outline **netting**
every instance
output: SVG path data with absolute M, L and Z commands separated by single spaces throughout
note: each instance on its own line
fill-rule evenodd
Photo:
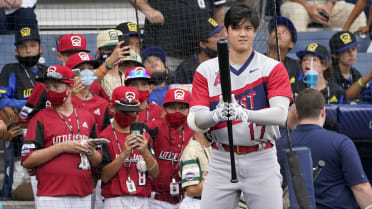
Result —
M 326 26 L 320 24 L 314 17 L 310 18 L 300 5 L 291 1 L 249 0 L 245 1 L 205 0 L 109 0 L 105 1 L 91 0 L 80 0 L 28 1 L 24 0 L 21 6 L 16 4 L 22 1 L 3 1 L 0 11 L 0 93 L 0 110 L 9 105 L 20 111 L 21 122 L 28 122 L 37 112 L 45 108 L 47 98 L 43 89 L 34 88 L 37 78 L 43 77 L 47 68 L 52 65 L 65 65 L 76 70 L 75 78 L 80 77 L 80 89 L 75 89 L 75 105 L 84 108 L 94 115 L 98 127 L 109 127 L 114 119 L 109 105 L 115 88 L 126 85 L 135 87 L 140 93 L 148 91 L 148 102 L 160 105 L 156 108 L 148 104 L 141 108 L 145 110 L 139 117 L 142 123 L 165 117 L 162 107 L 166 91 L 173 88 L 180 88 L 192 91 L 192 83 L 196 68 L 200 63 L 217 56 L 217 40 L 225 37 L 225 30 L 222 26 L 225 13 L 231 5 L 237 2 L 248 2 L 259 14 L 259 26 L 256 30 L 253 45 L 253 50 L 278 60 L 273 17 L 275 13 L 279 15 L 277 25 L 281 59 L 288 72 L 288 76 L 294 96 L 306 87 L 312 87 L 321 91 L 325 97 L 328 104 L 372 103 L 371 71 L 372 54 L 368 53 L 370 41 L 369 33 L 362 35 L 354 33 L 361 26 L 366 25 L 366 17 L 363 13 L 349 28 L 351 33 L 343 32 L 336 34 L 344 25 L 353 8 L 352 4 L 340 0 L 335 4 L 333 12 L 322 10 L 324 2 L 311 4 L 319 7 L 318 11 L 334 22 Z M 164 161 L 160 170 L 160 177 L 151 180 L 146 173 L 136 172 L 134 185 L 141 194 L 139 199 L 134 198 L 129 189 L 128 178 L 120 175 L 115 177 L 116 187 L 110 181 L 104 183 L 105 194 L 111 201 L 102 202 L 100 194 L 100 184 L 92 197 L 79 200 L 83 204 L 79 206 L 67 199 L 42 199 L 40 204 L 48 208 L 56 206 L 60 208 L 86 208 L 92 205 L 102 209 L 103 204 L 110 204 L 109 208 L 120 208 L 120 205 L 130 204 L 134 207 L 142 209 L 148 200 L 151 205 L 161 208 L 177 208 L 185 194 L 180 183 L 192 182 L 194 186 L 203 180 L 207 166 L 200 168 L 199 156 L 188 160 L 193 162 L 180 163 L 180 156 L 187 144 L 178 140 L 173 148 L 163 149 L 169 145 L 168 133 L 159 131 L 166 145 L 161 144 L 158 136 L 153 136 L 150 130 L 148 138 L 153 137 L 154 158 L 159 161 Z M 30 181 L 19 163 L 22 149 L 23 137 L 17 137 L 10 143 L 3 140 L 3 149 L 0 168 L 4 181 L 0 181 L 2 188 L 0 198 L 6 200 L 27 200 L 33 198 Z M 364 129 L 357 133 L 350 133 L 335 112 L 334 119 L 339 123 L 343 134 L 351 134 L 355 138 L 364 138 L 370 134 L 370 127 L 365 128 L 365 119 L 358 116 L 351 116 L 356 124 L 363 124 Z M 114 50 L 122 33 L 127 34 L 131 51 L 129 56 L 123 56 Z M 39 203 L 36 198 L 34 202 L 3 202 L 4 206 L 32 208 Z M 198 208 L 201 193 L 189 198 L 182 208 Z M 145 71 L 137 69 L 138 73 L 128 74 L 128 68 L 143 66 L 151 72 L 151 83 Z M 115 160 L 118 154 L 109 149 L 106 153 L 106 165 Z M 122 200 L 113 197 L 121 196 L 111 189 L 115 187 L 127 191 Z M 178 186 L 179 194 L 171 196 L 172 183 Z M 51 123 L 46 123 L 43 130 L 60 129 Z M 102 170 L 97 169 L 94 182 L 101 177 Z M 196 174 L 192 172 L 179 173 L 179 169 L 197 170 Z M 134 156 L 132 166 L 141 161 Z M 126 173 L 124 163 L 118 172 Z M 173 133 L 179 137 L 182 131 Z M 157 129 L 166 129 L 164 124 Z M 312 68 L 316 74 L 308 73 Z M 186 109 L 184 106 L 171 108 Z M 87 98 L 96 100 L 89 103 Z M 65 190 L 57 187 L 54 190 Z

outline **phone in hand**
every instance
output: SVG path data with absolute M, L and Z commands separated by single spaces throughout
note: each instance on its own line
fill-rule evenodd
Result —
M 130 39 L 129 35 L 125 34 L 121 35 L 120 36 L 119 34 L 118 39 L 119 42 L 123 41 L 125 42 L 121 44 L 120 47 L 121 48 L 122 48 L 129 45 Z M 124 56 L 128 56 L 131 55 L 127 53 L 125 54 L 124 55 Z
M 72 71 L 74 75 L 74 77 L 79 77 L 80 75 L 80 69 L 78 68 L 74 68 L 76 69 L 72 69 Z
M 130 126 L 130 134 L 134 136 L 136 136 L 138 134 L 143 134 L 143 131 L 145 127 L 145 124 L 141 122 L 132 122 Z M 138 139 L 137 142 L 138 143 L 139 143 Z
M 325 10 L 321 9 L 320 11 L 319 9 L 319 14 L 325 18 L 326 18 L 327 22 L 329 19 L 329 15 Z

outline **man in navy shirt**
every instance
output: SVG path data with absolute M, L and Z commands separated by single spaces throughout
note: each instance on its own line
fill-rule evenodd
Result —
M 325 120 L 325 102 L 324 98 L 320 92 L 314 89 L 304 89 L 296 98 L 296 116 L 299 125 L 296 128 L 290 135 L 293 146 L 310 147 L 314 168 L 319 160 L 325 161 L 326 165 L 322 170 L 314 183 L 314 187 L 316 200 L 316 208 L 319 209 L 341 208 L 348 209 L 358 208 L 358 206 L 363 209 L 372 204 L 372 188 L 363 169 L 358 153 L 352 141 L 346 136 L 322 128 Z M 288 148 L 285 135 L 276 141 L 279 163 L 283 166 L 285 153 L 284 150 Z

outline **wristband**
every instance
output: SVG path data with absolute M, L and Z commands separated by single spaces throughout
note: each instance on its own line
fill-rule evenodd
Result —
M 107 73 L 107 72 L 104 71 L 101 66 L 97 69 L 104 75 L 108 74 Z
M 147 171 L 152 171 L 155 167 L 157 165 L 157 161 L 155 159 L 152 167 L 147 169 Z
M 106 59 L 105 62 L 105 66 L 107 70 L 110 70 L 114 67 L 108 63 L 108 59 Z
M 361 87 L 365 87 L 367 86 L 363 84 L 361 80 L 361 77 L 358 81 L 358 83 L 360 86 Z

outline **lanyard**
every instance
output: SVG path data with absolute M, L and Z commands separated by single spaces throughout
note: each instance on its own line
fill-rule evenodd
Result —
M 172 177 L 175 177 L 175 171 L 174 164 L 173 164 L 175 160 L 178 164 L 178 161 L 182 153 L 184 144 L 184 130 L 182 130 L 182 142 L 178 157 L 176 158 L 178 159 L 171 159 L 172 173 Z M 171 153 L 173 153 L 172 146 L 171 133 L 171 129 L 169 126 L 169 145 Z
M 56 112 L 61 119 L 62 119 L 69 130 L 73 136 L 74 139 L 75 137 L 75 135 L 71 128 L 67 122 L 57 110 Z M 77 127 L 79 136 L 81 136 L 80 132 L 80 128 L 78 116 L 76 111 L 75 107 L 73 107 L 73 111 L 77 122 Z
M 35 85 L 30 76 L 26 68 L 24 68 L 24 70 L 28 79 L 30 82 L 33 88 Z
M 129 160 L 128 167 L 125 161 L 124 162 L 124 167 L 125 165 L 127 172 L 129 178 L 130 174 L 129 176 L 130 172 L 130 167 L 132 162 L 131 158 L 133 153 L 133 149 L 132 149 L 128 157 L 128 162 Z M 115 139 L 117 143 L 118 148 L 120 153 L 119 154 L 122 152 L 119 141 L 118 140 L 118 136 L 117 136 L 115 128 L 114 128 L 113 124 L 111 124 L 113 131 Z

